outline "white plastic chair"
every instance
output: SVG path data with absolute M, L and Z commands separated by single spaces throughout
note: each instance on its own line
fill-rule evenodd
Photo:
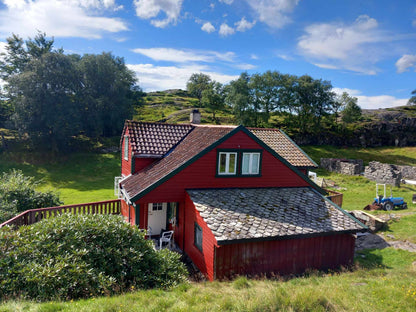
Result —
M 173 232 L 175 231 L 165 231 L 167 232 L 163 232 L 161 237 L 160 238 L 160 249 L 162 249 L 163 243 L 167 243 L 167 244 L 170 250 L 172 246 L 172 240 Z

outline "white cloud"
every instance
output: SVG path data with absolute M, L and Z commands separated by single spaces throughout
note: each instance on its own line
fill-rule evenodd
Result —
M 299 2 L 299 0 L 246 0 L 246 1 L 255 13 L 260 21 L 266 23 L 269 27 L 278 29 L 283 27 L 292 21 L 288 15 L 288 14 L 292 12 Z
M 257 68 L 257 66 L 252 64 L 245 63 L 243 64 L 239 64 L 235 65 L 235 67 L 244 71 L 249 70 L 251 70 Z
M 201 30 L 205 31 L 203 32 L 211 33 L 215 31 L 215 27 L 209 22 L 207 22 L 202 25 Z
M 131 51 L 141 54 L 146 56 L 156 61 L 167 61 L 179 63 L 194 62 L 211 62 L 220 61 L 233 62 L 235 57 L 235 52 L 228 52 L 222 53 L 214 51 L 198 50 L 183 50 L 168 48 L 150 48 L 146 49 L 138 48 Z
M 136 14 L 139 18 L 146 19 L 150 19 L 151 23 L 156 27 L 163 28 L 170 24 L 176 24 L 179 17 L 182 6 L 183 0 L 134 0 L 134 4 L 136 8 Z M 166 16 L 164 19 L 155 19 L 159 16 L 160 12 L 164 12 Z
M 256 21 L 250 22 L 245 19 L 245 17 L 244 16 L 241 20 L 235 23 L 236 29 L 237 31 L 241 32 L 245 32 L 247 30 L 251 29 L 256 23 Z
M 218 1 L 229 5 L 233 3 L 235 1 L 233 0 L 220 0 Z
M 23 37 L 34 36 L 39 29 L 51 36 L 64 37 L 101 38 L 102 34 L 106 32 L 120 32 L 128 29 L 127 25 L 121 19 L 98 16 L 101 11 L 108 10 L 115 10 L 119 8 L 114 1 L 74 0 L 31 0 L 8 0 L 4 2 L 6 8 L 0 11 L 0 36 L 5 37 L 10 36 L 12 32 L 18 34 Z
M 402 40 L 403 36 L 393 36 L 386 33 L 379 29 L 377 21 L 373 18 L 366 15 L 360 15 L 354 22 L 349 25 L 341 23 L 328 23 L 314 24 L 305 28 L 305 34 L 299 38 L 297 46 L 301 54 L 310 59 L 321 67 L 343 69 L 370 75 L 376 74 L 378 70 L 375 66 L 376 63 L 392 52 L 393 48 L 389 48 L 389 43 L 395 40 Z
M 186 89 L 186 84 L 192 74 L 201 72 L 210 76 L 214 80 L 223 83 L 223 84 L 238 78 L 238 76 L 224 74 L 212 71 L 208 67 L 199 65 L 185 66 L 178 67 L 174 66 L 156 66 L 152 64 L 128 64 L 127 66 L 136 73 L 139 80 L 139 84 L 146 92 L 159 90 L 174 89 Z
M 342 94 L 343 92 L 347 92 L 351 96 L 355 97 L 359 100 L 357 102 L 360 107 L 364 109 L 371 109 L 386 108 L 393 107 L 402 106 L 407 105 L 408 99 L 399 99 L 393 96 L 389 95 L 367 96 L 361 94 L 363 93 L 359 90 L 350 89 L 346 88 L 333 88 L 333 91 L 338 94 Z
M 235 30 L 231 27 L 226 24 L 227 23 L 222 23 L 220 27 L 219 34 L 224 37 L 231 35 L 235 33 Z
M 291 61 L 295 59 L 291 56 L 286 54 L 278 54 L 277 56 L 282 59 L 286 61 Z
M 259 58 L 256 54 L 252 54 L 251 53 L 250 58 L 254 60 L 258 60 Z
M 396 63 L 397 72 L 400 73 L 402 73 L 406 71 L 410 68 L 414 68 L 416 72 L 416 55 L 403 55 Z

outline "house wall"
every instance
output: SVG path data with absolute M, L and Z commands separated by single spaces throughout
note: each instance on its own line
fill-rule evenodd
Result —
M 124 158 L 124 142 L 125 138 L 124 136 L 129 136 L 129 131 L 127 127 L 125 130 L 125 132 L 123 138 L 122 137 L 121 152 L 121 172 L 122 176 L 129 176 L 127 175 L 131 174 L 132 166 L 132 156 L 131 158 L 132 153 L 132 149 L 130 143 L 129 146 L 129 157 L 127 162 Z
M 184 251 L 192 260 L 195 265 L 199 268 L 199 270 L 211 280 L 215 278 L 214 271 L 214 257 L 216 240 L 213 234 L 197 211 L 189 195 L 186 195 L 184 221 L 185 226 L 184 230 L 185 234 Z M 194 244 L 194 229 L 195 221 L 202 229 L 202 238 L 203 236 L 202 253 Z
M 332 235 L 309 238 L 239 243 L 216 247 L 215 256 L 215 264 L 216 278 L 221 279 L 231 277 L 236 274 L 245 275 L 253 275 L 274 273 L 279 275 L 301 273 L 308 269 L 334 269 L 352 264 L 354 252 L 355 237 L 351 234 L 336 234 Z
M 131 204 L 130 206 L 123 200 L 121 200 L 121 213 L 124 218 L 126 221 L 127 222 L 133 225 L 135 225 L 135 210 L 133 206 Z M 129 211 L 130 209 L 130 213 Z
M 239 150 L 252 149 L 261 149 L 260 145 L 245 133 L 240 131 L 211 151 L 204 155 L 193 163 L 171 178 L 141 198 L 138 202 L 182 202 L 185 197 L 185 190 L 195 188 L 215 188 L 248 187 L 290 187 L 309 186 L 309 184 L 293 171 L 270 153 L 264 150 L 262 154 L 261 177 L 216 177 L 217 153 L 217 149 L 235 149 Z
M 135 157 L 134 160 L 134 172 L 132 172 L 132 174 L 135 173 L 148 166 L 155 162 L 156 160 L 160 160 L 158 158 L 154 158 L 140 157 L 141 158 Z

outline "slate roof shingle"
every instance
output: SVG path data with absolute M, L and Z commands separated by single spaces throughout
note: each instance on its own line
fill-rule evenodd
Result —
M 127 120 L 125 124 L 129 131 L 129 138 L 132 148 L 132 152 L 136 155 L 146 155 L 163 156 L 179 143 L 194 127 L 192 125 L 182 124 L 151 123 L 147 122 L 140 122 Z
M 355 219 L 345 213 L 328 201 L 321 195 L 309 187 L 300 187 L 296 188 L 251 188 L 186 190 L 199 213 L 213 233 L 219 244 L 229 241 L 262 238 L 269 238 L 305 235 L 314 235 L 337 232 L 356 232 L 366 229 L 363 225 L 359 224 Z
M 286 135 L 279 129 L 253 128 L 248 128 L 250 131 L 265 143 L 291 164 L 296 167 L 318 167 L 318 165 L 311 159 Z

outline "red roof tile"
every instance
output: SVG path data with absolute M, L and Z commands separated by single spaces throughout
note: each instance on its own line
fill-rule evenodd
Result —
M 184 138 L 194 127 L 193 125 L 179 124 L 151 123 L 145 122 L 140 122 L 127 120 L 125 123 L 125 129 L 127 128 L 129 132 L 129 138 L 133 153 L 136 155 L 149 155 L 162 156 L 166 154 Z
M 255 135 L 291 164 L 296 167 L 318 167 L 318 165 L 308 156 L 285 134 L 281 130 L 277 129 L 253 128 L 247 128 Z

